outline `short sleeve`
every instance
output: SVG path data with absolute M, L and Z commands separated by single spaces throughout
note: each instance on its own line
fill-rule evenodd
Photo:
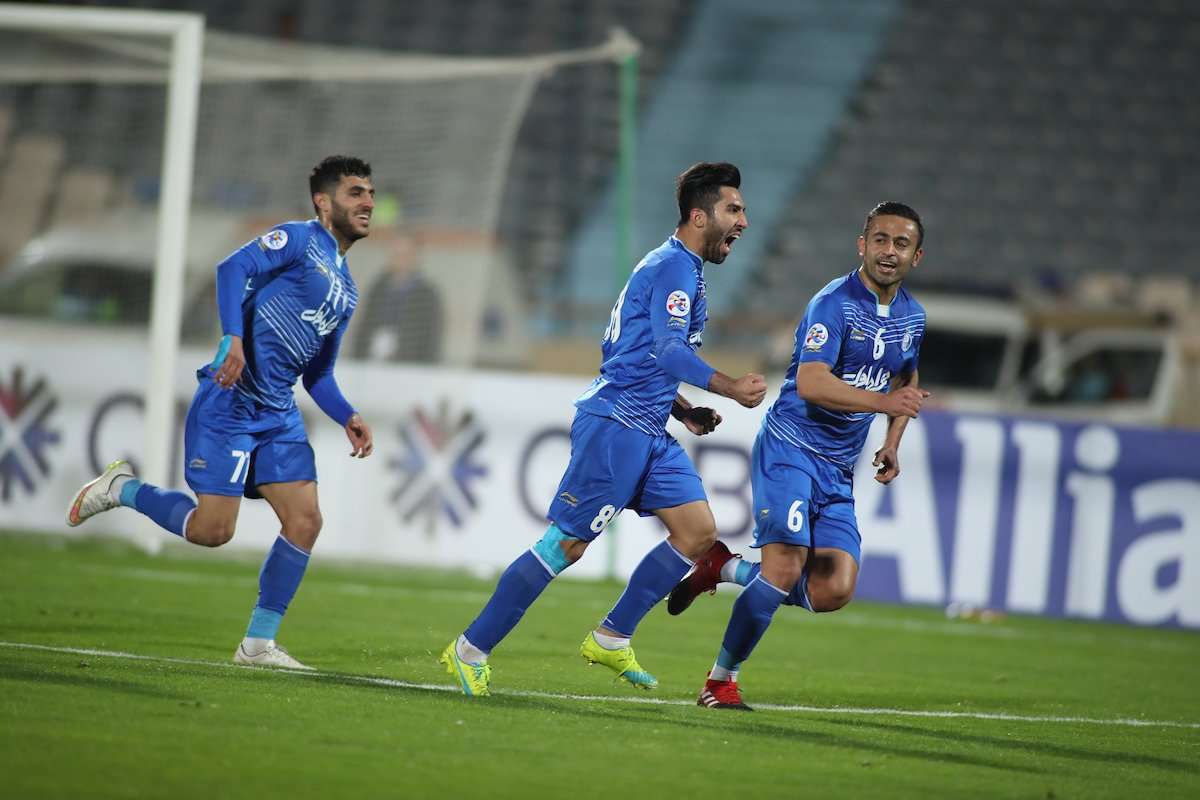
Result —
M 845 318 L 840 299 L 832 294 L 827 294 L 814 299 L 810 305 L 797 331 L 797 343 L 800 363 L 821 362 L 833 367 L 840 357 L 845 328 Z

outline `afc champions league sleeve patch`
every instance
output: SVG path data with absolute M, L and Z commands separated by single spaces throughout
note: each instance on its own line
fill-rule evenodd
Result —
M 280 250 L 285 247 L 288 241 L 288 235 L 285 230 L 278 229 L 270 231 L 259 239 L 263 247 L 270 250 Z
M 817 351 L 821 349 L 828 340 L 829 336 L 827 328 L 821 323 L 814 323 L 808 330 L 805 339 L 804 346 L 806 350 Z
M 684 317 L 688 315 L 691 306 L 690 299 L 687 293 L 681 290 L 675 290 L 668 296 L 666 304 L 666 309 L 671 316 L 678 317 Z

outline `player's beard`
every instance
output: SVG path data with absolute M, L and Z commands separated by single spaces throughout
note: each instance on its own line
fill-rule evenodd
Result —
M 366 237 L 368 232 L 358 230 L 353 222 L 351 208 L 334 203 L 331 210 L 330 223 L 334 230 L 338 233 L 348 242 L 353 242 Z
M 722 245 L 727 237 L 727 234 L 719 231 L 714 228 L 709 228 L 706 232 L 703 257 L 705 261 L 716 264 L 723 263 L 727 254 L 721 251 Z

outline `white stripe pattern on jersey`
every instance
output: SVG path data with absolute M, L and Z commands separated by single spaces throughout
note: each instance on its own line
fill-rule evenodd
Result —
M 910 333 L 914 339 L 922 337 L 925 323 L 925 315 L 921 311 L 904 317 L 892 318 L 883 337 L 883 341 L 888 342 L 900 341 L 906 332 Z M 846 321 L 854 327 L 862 329 L 871 339 L 880 328 L 885 326 L 865 314 L 860 307 L 850 303 L 843 303 L 842 307 Z M 906 320 L 918 318 L 920 323 L 907 323 Z
M 259 307 L 258 312 L 274 329 L 287 349 L 297 360 L 297 366 L 303 368 L 320 350 L 323 340 L 312 326 L 304 322 L 300 316 L 303 312 L 302 308 L 293 301 L 278 296 Z
M 820 453 L 813 446 L 802 440 L 797 429 L 785 420 L 769 412 L 764 419 L 764 425 L 771 434 L 788 444 L 809 450 L 815 453 Z
M 651 436 L 661 435 L 665 431 L 666 417 L 652 408 L 637 403 L 624 394 L 613 399 L 613 417 L 623 424 Z

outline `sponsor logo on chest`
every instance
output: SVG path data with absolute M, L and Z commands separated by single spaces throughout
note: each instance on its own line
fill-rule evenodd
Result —
M 890 383 L 892 375 L 891 371 L 885 367 L 863 365 L 854 375 L 846 374 L 842 376 L 844 381 L 854 387 L 876 392 L 884 391 Z
M 324 337 L 336 329 L 343 317 L 353 309 L 355 302 L 354 294 L 336 266 L 330 263 L 328 256 L 314 242 L 310 242 L 306 250 L 307 257 L 314 269 L 328 284 L 326 294 L 322 302 L 317 308 L 304 310 L 300 315 L 301 319 L 313 325 L 318 335 Z

